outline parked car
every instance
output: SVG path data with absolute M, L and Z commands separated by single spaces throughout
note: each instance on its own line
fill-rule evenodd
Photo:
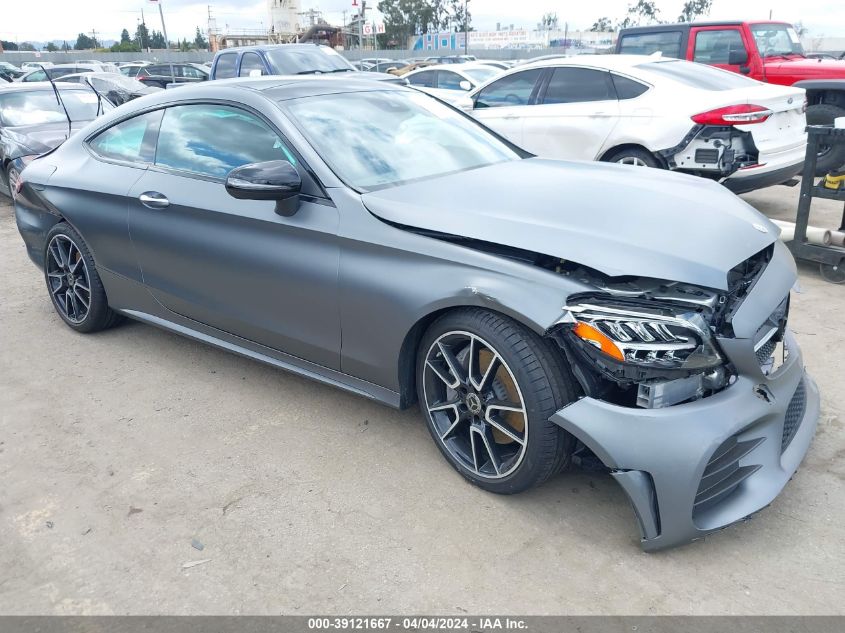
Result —
M 350 77 L 280 77 L 211 82 L 162 92 L 118 108 L 25 168 L 15 206 L 17 224 L 31 259 L 44 270 L 47 297 L 66 326 L 82 334 L 114 326 L 126 315 L 399 408 L 419 404 L 436 446 L 462 477 L 487 490 L 509 495 L 539 484 L 570 464 L 574 453 L 598 455 L 635 505 L 645 550 L 680 545 L 742 520 L 770 503 L 787 484 L 809 447 L 819 416 L 819 394 L 787 325 L 790 289 L 796 281 L 796 267 L 774 224 L 724 188 L 705 180 L 658 170 L 635 170 L 611 164 L 559 162 L 532 157 L 455 109 L 412 89 Z M 414 435 L 402 449 L 414 454 Z
M 135 78 L 140 70 L 145 67 L 152 65 L 152 62 L 129 62 L 119 66 L 118 70 L 120 74 L 131 78 Z
M 21 63 L 20 68 L 25 71 L 36 70 L 42 67 L 48 68 L 54 66 L 53 62 L 45 61 L 32 62 L 29 61 Z
M 411 61 L 405 66 L 400 68 L 390 69 L 386 71 L 387 73 L 402 77 L 413 71 L 418 69 L 438 65 L 434 62 L 422 61 Z
M 65 108 L 57 99 L 53 86 L 48 83 L 27 83 L 0 84 L 0 194 L 10 197 L 17 186 L 18 177 L 25 165 L 37 156 L 53 149 L 64 141 L 71 131 L 75 131 L 104 112 L 114 108 L 107 102 L 100 103 L 90 88 L 72 84 L 55 84 Z
M 392 60 L 388 61 L 383 61 L 375 64 L 366 69 L 369 72 L 389 73 L 394 74 L 390 71 L 399 71 L 407 67 L 409 64 L 403 60 Z
M 470 55 L 447 55 L 443 56 L 431 56 L 424 58 L 424 61 L 429 61 L 438 64 L 461 64 L 475 61 L 477 57 Z
M 762 81 L 780 85 L 800 87 L 806 90 L 808 99 L 807 122 L 812 125 L 831 125 L 836 118 L 845 116 L 845 61 L 821 59 L 807 59 L 796 30 L 788 23 L 766 21 L 711 22 L 655 25 L 620 30 L 615 51 L 622 53 L 651 54 L 658 50 L 664 55 L 712 65 Z M 820 147 L 816 173 L 823 175 L 845 164 L 845 144 Z
M 12 81 L 23 75 L 25 72 L 18 67 L 8 62 L 0 61 L 0 78 L 1 78 L 7 81 Z
M 152 86 L 118 73 L 98 73 L 90 72 L 63 76 L 57 81 L 91 85 L 97 92 L 110 101 L 113 105 L 117 106 L 144 95 L 153 93 L 163 89 L 156 86 Z
M 595 160 L 681 171 L 717 180 L 737 193 L 785 182 L 801 173 L 806 150 L 805 95 L 802 89 L 769 85 L 712 67 L 659 56 L 601 55 L 547 60 L 510 70 L 472 93 L 465 106 L 478 119 L 513 142 L 538 156 L 560 159 Z
M 442 99 L 452 102 L 465 95 L 471 90 L 500 74 L 501 70 L 482 64 L 473 63 L 462 64 L 439 65 L 418 69 L 404 75 L 410 85 L 422 91 Z
M 514 65 L 513 63 L 497 60 L 485 60 L 476 60 L 476 63 L 491 66 L 497 68 L 501 70 L 505 70 L 510 69 Z
M 135 79 L 147 85 L 163 88 L 173 84 L 194 83 L 209 80 L 209 72 L 202 66 L 190 63 L 160 63 L 141 67 L 135 75 Z
M 50 79 L 55 80 L 66 75 L 73 74 L 91 72 L 111 72 L 107 66 L 98 64 L 80 63 L 56 64 L 51 66 L 47 66 L 43 69 L 39 68 L 28 72 L 18 78 L 17 81 L 24 82 L 42 82 Z
M 249 76 L 279 75 L 330 74 L 357 72 L 368 69 L 363 67 L 357 68 L 331 47 L 306 43 L 307 44 L 290 44 L 268 45 L 226 49 L 216 53 L 212 64 L 211 79 L 220 79 Z M 397 83 L 405 83 L 393 75 L 376 72 L 367 72 L 366 78 Z

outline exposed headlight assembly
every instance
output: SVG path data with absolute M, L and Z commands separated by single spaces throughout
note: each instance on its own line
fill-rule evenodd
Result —
M 724 361 L 713 339 L 707 322 L 700 313 L 663 307 L 653 309 L 636 306 L 610 305 L 599 303 L 585 302 L 565 307 L 566 313 L 560 322 L 572 324 L 571 332 L 579 340 L 597 350 L 607 359 L 647 369 L 682 370 L 694 372 L 720 366 Z

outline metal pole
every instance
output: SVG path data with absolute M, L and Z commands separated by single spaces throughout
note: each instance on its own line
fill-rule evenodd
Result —
M 165 49 L 169 50 L 169 38 L 168 38 L 164 19 L 163 14 L 162 4 L 160 0 L 159 0 L 158 5 L 162 26 L 163 33 L 165 40 L 166 45 Z
M 365 2 L 366 1 L 362 0 L 359 15 L 359 48 L 362 53 L 364 49 L 363 40 L 363 27 L 365 12 Z
M 464 0 L 464 25 L 465 47 L 464 45 L 465 51 L 465 55 L 468 55 L 468 0 Z

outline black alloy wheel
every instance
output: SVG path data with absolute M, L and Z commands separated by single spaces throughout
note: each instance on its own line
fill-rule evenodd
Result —
M 465 477 L 473 483 L 493 492 L 511 494 L 541 483 L 568 465 L 575 439 L 548 419 L 552 414 L 576 398 L 577 384 L 563 363 L 563 355 L 522 325 L 502 315 L 476 308 L 465 308 L 447 314 L 433 323 L 421 342 L 417 359 L 418 396 L 431 434 L 444 457 Z
M 75 230 L 63 221 L 52 228 L 47 237 L 47 245 L 44 255 L 44 273 L 47 286 L 53 306 L 64 322 L 74 330 L 84 333 L 94 332 L 111 327 L 120 321 L 123 317 L 110 309 L 103 286 L 92 257 L 85 242 Z

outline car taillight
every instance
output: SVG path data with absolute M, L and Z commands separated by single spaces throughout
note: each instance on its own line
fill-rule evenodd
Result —
M 19 195 L 21 191 L 24 183 L 24 181 L 20 176 L 15 184 L 15 195 Z
M 762 106 L 749 104 L 739 104 L 716 109 L 697 114 L 690 118 L 695 122 L 704 125 L 712 125 L 727 126 L 760 123 L 766 121 L 774 112 Z
M 146 81 L 148 78 L 148 76 L 144 75 L 140 75 L 142 76 L 138 76 L 135 78 L 139 81 Z

